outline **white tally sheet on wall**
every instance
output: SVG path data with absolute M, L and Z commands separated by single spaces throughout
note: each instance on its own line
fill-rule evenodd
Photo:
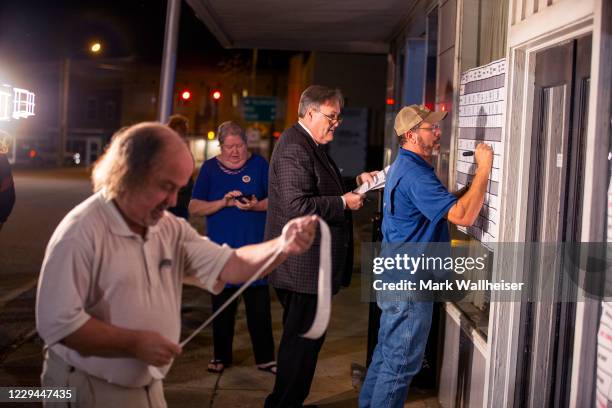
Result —
M 462 156 L 465 151 L 474 151 L 478 143 L 483 142 L 492 146 L 494 153 L 493 169 L 490 176 L 483 207 L 474 225 L 466 228 L 460 226 L 460 230 L 479 240 L 484 244 L 497 241 L 499 232 L 499 216 L 503 155 L 503 146 L 502 131 L 504 123 L 505 99 L 505 83 L 506 61 L 502 59 L 488 64 L 484 66 L 471 69 L 461 74 L 459 105 L 458 109 L 459 119 L 458 151 L 456 165 L 456 183 L 459 190 L 472 181 L 476 168 L 474 156 Z

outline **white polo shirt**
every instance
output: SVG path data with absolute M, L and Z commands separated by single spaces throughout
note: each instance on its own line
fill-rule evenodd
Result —
M 58 342 L 75 331 L 92 317 L 122 328 L 156 331 L 173 342 L 179 343 L 181 324 L 180 314 L 183 274 L 191 275 L 198 279 L 207 290 L 218 294 L 225 284 L 217 279 L 233 250 L 227 246 L 220 246 L 201 236 L 184 220 L 165 213 L 156 226 L 148 228 L 146 239 L 131 231 L 116 207 L 100 191 L 76 207 L 64 218 L 55 231 L 48 244 L 39 279 L 36 306 L 37 331 L 48 346 L 68 363 L 90 374 L 116 384 L 129 387 L 141 387 L 152 381 L 145 362 L 132 358 L 85 357 Z

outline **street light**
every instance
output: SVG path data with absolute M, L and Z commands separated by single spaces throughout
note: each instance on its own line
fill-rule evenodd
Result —
M 99 53 L 101 51 L 102 47 L 100 43 L 98 42 L 94 42 L 90 47 L 90 51 L 95 54 Z
M 211 130 L 207 132 L 207 139 L 209 139 L 205 141 L 204 156 L 204 160 L 207 160 L 208 158 L 208 145 L 215 137 L 215 132 Z
M 69 97 L 71 62 L 70 57 L 65 56 L 61 67 L 60 86 L 59 124 L 58 153 L 57 163 L 61 166 L 64 161 L 64 155 L 66 143 L 68 136 L 68 101 Z M 102 50 L 102 45 L 99 41 L 95 41 L 89 45 L 89 51 L 93 54 L 99 54 Z M 81 47 L 85 45 L 82 42 Z
M 213 100 L 213 106 L 214 112 L 213 110 L 214 124 L 215 128 L 219 127 L 219 122 L 218 118 L 219 114 L 219 103 L 222 97 L 222 93 L 220 89 L 213 89 L 211 92 L 211 96 Z

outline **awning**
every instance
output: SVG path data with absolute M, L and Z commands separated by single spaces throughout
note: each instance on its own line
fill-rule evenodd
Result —
M 415 8 L 417 0 L 318 0 L 312 1 L 276 0 L 186 0 L 198 17 L 225 48 L 268 49 L 362 53 L 387 53 L 391 40 L 408 21 Z

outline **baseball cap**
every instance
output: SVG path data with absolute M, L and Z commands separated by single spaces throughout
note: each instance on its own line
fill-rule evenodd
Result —
M 402 108 L 396 116 L 394 127 L 397 135 L 401 135 L 413 128 L 423 121 L 426 121 L 433 124 L 437 123 L 444 119 L 448 112 L 434 112 L 423 105 L 417 105 L 415 104 Z

